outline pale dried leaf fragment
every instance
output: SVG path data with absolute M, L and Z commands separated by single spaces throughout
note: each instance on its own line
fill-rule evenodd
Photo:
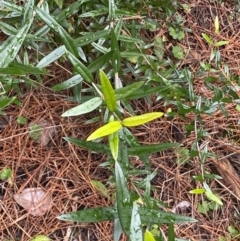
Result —
M 174 213 L 176 213 L 177 209 L 179 211 L 183 211 L 187 209 L 187 208 L 191 206 L 191 204 L 187 201 L 182 201 L 176 205 L 171 211 Z
M 42 188 L 26 188 L 19 194 L 15 194 L 14 197 L 15 201 L 21 206 L 28 211 L 31 215 L 36 216 L 41 216 L 45 214 L 49 209 L 51 207 L 52 199 L 50 195 L 45 192 Z

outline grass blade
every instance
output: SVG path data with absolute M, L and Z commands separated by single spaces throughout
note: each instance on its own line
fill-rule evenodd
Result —
M 120 53 L 118 43 L 118 41 L 116 37 L 115 33 L 113 29 L 111 29 L 111 50 L 113 54 L 112 55 L 112 65 L 114 69 L 115 72 L 119 72 L 120 68 Z
M 57 48 L 53 51 L 47 55 L 42 59 L 41 60 L 36 66 L 37 68 L 41 68 L 45 67 L 54 62 L 61 57 L 61 56 L 65 54 L 66 50 L 65 46 L 61 46 Z
M 165 150 L 172 148 L 175 148 L 180 146 L 180 144 L 178 143 L 161 143 L 159 144 L 145 145 L 130 147 L 128 150 L 129 155 L 134 155 L 149 154 Z
M 78 58 L 79 56 L 78 50 L 76 46 L 75 45 L 74 41 L 70 36 L 62 27 L 58 27 L 58 31 L 67 50 L 73 54 L 74 56 Z
M 114 20 L 116 16 L 115 9 L 116 8 L 114 0 L 109 0 L 109 17 L 110 21 L 113 21 Z
M 73 55 L 73 54 L 68 51 L 66 53 L 68 58 L 71 62 L 75 68 L 77 72 L 81 75 L 84 80 L 90 83 L 92 82 L 94 78 L 93 77 L 91 73 L 85 65 L 81 63 L 81 61 Z
M 52 90 L 57 91 L 65 90 L 73 87 L 78 84 L 82 82 L 83 78 L 78 74 L 65 81 L 59 84 L 55 85 L 52 87 L 51 88 Z
M 104 67 L 107 67 L 103 65 L 105 65 L 108 64 L 112 54 L 111 50 L 110 52 L 109 52 L 98 58 L 89 65 L 88 66 L 89 71 L 92 73 L 97 71 L 101 68 L 104 66 Z
M 101 31 L 97 31 L 93 33 L 90 33 L 86 34 L 83 36 L 75 39 L 75 41 L 74 41 L 76 46 L 79 47 L 87 45 L 97 40 L 104 38 L 109 38 L 109 31 L 105 30 L 99 30 Z
M 116 98 L 117 100 L 121 100 L 131 96 L 134 93 L 144 85 L 144 81 L 141 81 L 134 83 L 124 87 L 114 90 L 115 92 Z
M 0 68 L 4 68 L 8 66 L 15 58 L 24 41 L 28 31 L 31 25 L 31 22 L 28 22 L 28 24 L 24 25 L 14 37 L 10 37 L 9 36 L 10 40 L 7 46 L 0 51 L 0 57 L 1 55 L 0 62 Z

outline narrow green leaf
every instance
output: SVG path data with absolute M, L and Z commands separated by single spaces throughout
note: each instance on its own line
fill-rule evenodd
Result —
M 4 10 L 11 11 L 12 11 L 16 13 L 21 14 L 23 13 L 23 7 L 6 1 L 1 1 L 1 7 L 5 7 L 6 9 Z
M 61 215 L 57 217 L 59 219 L 65 221 L 81 222 L 86 223 L 97 222 L 101 222 L 111 220 L 113 220 L 117 215 L 116 209 L 113 207 L 99 207 L 97 208 L 92 208 L 74 212 L 66 214 Z
M 133 205 L 131 221 L 130 232 L 130 240 L 133 241 L 143 241 L 142 226 L 141 219 L 138 210 L 138 206 L 136 202 L 134 202 Z
M 116 6 L 115 5 L 115 1 L 114 0 L 110 0 L 108 1 L 109 7 L 109 17 L 110 21 L 113 21 L 115 19 L 116 15 L 115 10 Z
M 78 58 L 79 56 L 78 50 L 76 46 L 75 45 L 74 41 L 66 31 L 60 26 L 58 27 L 58 31 L 65 46 L 67 50 L 73 54 L 74 56 Z
M 143 86 L 143 88 L 141 88 L 134 93 L 133 93 L 126 98 L 131 100 L 134 99 L 138 99 L 151 95 L 155 93 L 160 93 L 168 90 L 169 92 L 170 87 L 168 86 L 160 86 L 154 87 L 154 88 L 149 85 L 145 85 L 147 86 Z
M 164 113 L 162 112 L 151 112 L 153 113 L 148 113 L 137 116 L 129 117 L 130 118 L 125 118 L 122 122 L 123 125 L 127 127 L 131 127 L 141 125 L 151 121 L 160 117 L 164 115 Z
M 136 82 L 127 86 L 114 90 L 115 92 L 116 98 L 117 100 L 121 100 L 131 96 L 133 94 L 144 85 L 145 82 L 143 81 L 138 81 L 140 82 Z
M 111 122 L 99 128 L 90 135 L 87 139 L 87 141 L 89 141 L 100 138 L 101 137 L 103 137 L 111 134 L 117 131 L 122 127 L 121 122 L 117 121 L 112 121 L 114 122 Z
M 123 35 L 119 35 L 119 37 L 117 39 L 122 42 L 133 43 L 138 43 L 143 44 L 143 40 L 141 39 L 134 38 L 127 36 Z
M 208 44 L 213 45 L 214 45 L 214 43 L 210 36 L 206 35 L 208 34 L 202 33 L 202 36 Z
M 78 47 L 87 45 L 97 40 L 104 38 L 109 38 L 109 31 L 105 30 L 99 30 L 101 31 L 97 31 L 93 33 L 90 33 L 86 34 L 83 36 L 75 39 L 75 41 L 74 41 L 76 46 Z
M 101 207 L 97 208 L 92 208 L 65 214 L 56 217 L 61 220 L 68 221 L 88 223 L 93 222 L 99 222 L 111 220 L 118 218 L 119 211 L 114 207 Z M 158 224 L 167 223 L 180 223 L 197 222 L 197 220 L 193 218 L 173 213 L 168 212 L 164 212 L 156 209 L 151 209 L 140 207 L 138 210 L 141 217 L 142 223 L 153 223 Z M 130 227 L 132 208 L 131 206 L 125 206 L 122 215 L 125 215 L 128 220 L 129 218 L 128 227 Z M 123 180 L 125 178 L 123 175 Z
M 114 241 L 119 241 L 122 233 L 122 229 L 121 224 L 119 218 L 115 218 L 117 219 L 114 219 L 114 232 L 113 237 L 114 235 Z
M 117 40 L 119 40 L 119 38 L 121 31 L 123 23 L 123 22 L 122 18 L 120 18 L 117 23 L 114 30 L 115 34 Z
M 24 6 L 24 10 L 23 19 L 22 25 L 28 24 L 30 18 L 31 20 L 33 17 L 33 16 L 34 0 L 28 0 Z
M 108 9 L 106 8 L 101 8 L 97 10 L 88 11 L 84 13 L 79 15 L 80 18 L 91 17 L 95 17 L 107 14 L 108 13 Z
M 79 0 L 77 1 L 76 1 L 69 5 L 65 8 L 60 11 L 56 18 L 57 21 L 59 22 L 64 20 L 68 18 L 66 17 L 72 16 L 70 15 L 76 14 L 79 10 L 81 5 L 86 2 L 88 2 L 91 0 Z
M 155 36 L 154 43 L 154 51 L 159 61 L 162 61 L 164 54 L 165 49 L 164 46 L 164 42 L 161 36 L 157 36 L 156 38 Z
M 111 51 L 113 52 L 112 57 L 112 65 L 114 69 L 115 72 L 119 72 L 120 68 L 120 53 L 118 43 L 118 41 L 116 37 L 115 33 L 113 29 L 111 29 Z
M 173 223 L 169 223 L 168 226 L 168 241 L 175 241 L 174 225 Z
M 115 111 L 117 106 L 115 93 L 109 80 L 105 73 L 100 69 L 99 71 L 100 77 L 100 81 L 102 88 L 103 93 L 106 104 L 109 110 L 113 112 L 114 111 Z
M 115 168 L 116 188 L 116 193 L 117 207 L 117 211 L 123 231 L 128 235 L 130 234 L 130 228 L 131 218 L 132 208 L 130 205 L 130 195 L 128 190 L 127 185 L 124 174 L 121 167 L 117 161 L 115 161 Z
M 111 152 L 114 159 L 116 161 L 118 157 L 119 141 L 119 133 L 117 132 L 113 132 L 115 133 L 110 134 L 108 138 L 109 143 Z
M 129 146 L 133 147 L 137 146 L 141 146 L 136 137 L 132 134 L 130 130 L 124 127 L 123 129 L 122 127 L 123 133 L 123 137 L 125 141 L 129 144 Z M 142 161 L 146 167 L 146 171 L 147 170 L 151 172 L 151 169 L 150 162 L 148 154 L 139 154 L 139 157 Z M 129 154 L 127 149 L 127 155 Z M 128 156 L 127 157 L 128 159 Z
M 82 77 L 78 74 L 65 81 L 50 88 L 55 91 L 59 91 L 71 88 L 76 85 L 82 82 L 83 78 L 82 80 Z
M 7 46 L 0 51 L 0 57 L 1 55 L 0 62 L 0 68 L 4 68 L 8 66 L 15 58 L 24 41 L 28 31 L 31 25 L 31 22 L 29 22 L 29 24 L 24 25 L 18 32 L 14 37 L 10 37 L 9 36 L 10 40 Z
M 100 57 L 95 60 L 90 64 L 88 66 L 89 71 L 92 73 L 97 71 L 105 65 L 108 64 L 109 61 L 111 57 L 112 53 L 111 51 L 107 53 Z
M 154 237 L 150 231 L 146 230 L 144 234 L 144 241 L 156 241 Z
M 58 23 L 54 18 L 45 11 L 38 7 L 35 7 L 35 10 L 36 12 L 43 21 L 52 29 L 56 32 L 58 32 L 58 27 L 61 27 L 60 23 L 59 25 Z
M 93 76 L 86 66 L 82 64 L 78 58 L 76 58 L 73 54 L 68 51 L 66 51 L 67 56 L 68 58 L 71 62 L 75 68 L 77 72 L 81 75 L 84 80 L 90 83 L 94 80 Z
M 6 98 L 8 97 L 2 97 L 0 100 L 0 110 L 1 110 L 8 106 L 16 100 L 16 97 Z
M 20 75 L 24 76 L 26 74 L 23 70 L 14 68 L 15 67 L 10 68 L 12 67 L 8 67 L 6 68 L 0 68 L 0 73 L 3 74 L 11 75 L 15 75 L 22 76 Z
M 173 222 L 177 224 L 178 223 L 184 223 L 193 222 L 197 222 L 197 220 L 193 218 L 169 212 L 166 212 L 155 209 L 151 209 L 142 207 L 138 209 L 141 217 L 142 223 L 151 223 L 158 224 L 167 223 L 165 224 L 173 223 Z
M 69 137 L 65 137 L 62 139 L 65 139 L 67 141 L 77 145 L 85 149 L 95 152 L 99 153 L 108 154 L 110 155 L 111 153 L 109 148 L 108 145 L 102 144 L 101 143 L 89 142 L 75 138 Z
M 205 189 L 194 189 L 188 192 L 191 194 L 201 194 L 205 193 Z
M 217 47 L 229 44 L 229 41 L 220 41 L 216 43 L 215 42 L 214 46 Z
M 9 66 L 9 68 L 13 68 L 23 71 L 26 75 L 27 73 L 34 74 L 38 74 L 51 75 L 44 69 L 40 69 L 40 68 L 29 65 L 27 65 L 17 62 L 13 61 Z
M 37 68 L 41 68 L 45 67 L 54 62 L 58 59 L 65 54 L 66 50 L 65 46 L 60 46 L 50 53 L 43 58 L 41 60 L 36 66 Z
M 7 35 L 11 35 L 9 36 L 17 34 L 18 30 L 14 27 L 10 25 L 9 24 L 2 21 L 0 21 L 0 23 L 1 31 Z
M 129 155 L 136 155 L 145 154 L 149 154 L 165 150 L 172 148 L 175 148 L 180 146 L 180 144 L 178 143 L 159 143 L 161 144 L 144 145 L 132 147 L 131 146 L 128 150 Z
M 99 97 L 95 97 L 85 102 L 84 103 L 70 109 L 62 114 L 61 117 L 77 116 L 80 115 L 88 113 L 94 110 L 102 104 L 102 99 Z
M 213 193 L 210 191 L 205 191 L 205 194 L 210 200 L 215 202 L 219 204 L 219 205 L 223 205 L 222 201 Z
M 58 6 L 61 10 L 63 5 L 63 0 L 54 0 L 54 1 Z

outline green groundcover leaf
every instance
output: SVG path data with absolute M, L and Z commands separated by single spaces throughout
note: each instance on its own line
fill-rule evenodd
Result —
M 131 147 L 128 149 L 128 154 L 131 155 L 149 154 L 165 150 L 172 148 L 176 148 L 180 146 L 180 144 L 178 143 L 159 143 L 161 144 L 144 145 L 142 145 Z
M 130 240 L 143 241 L 143 237 L 142 228 L 141 218 L 138 211 L 138 206 L 136 202 L 134 202 L 133 205 L 131 221 L 130 230 Z
M 76 138 L 68 137 L 66 137 L 62 138 L 69 142 L 77 145 L 88 150 L 99 153 L 104 153 L 109 154 L 111 153 L 109 148 L 108 145 L 103 144 L 99 143 L 84 141 L 86 140 L 81 140 Z
M 41 60 L 37 65 L 36 67 L 41 68 L 48 66 L 50 64 L 58 59 L 65 54 L 66 50 L 65 46 L 60 46 L 50 53 L 43 58 Z
M 109 110 L 113 112 L 114 111 L 115 111 L 117 106 L 116 101 L 116 97 L 112 86 L 108 78 L 104 72 L 100 69 L 99 71 L 100 77 L 100 81 L 102 88 L 103 93 L 106 104 Z
M 119 141 L 119 133 L 117 132 L 113 132 L 115 133 L 110 134 L 108 138 L 110 149 L 113 157 L 115 161 L 116 161 L 118 157 Z
M 90 135 L 87 139 L 87 141 L 89 141 L 100 138 L 101 137 L 103 137 L 111 134 L 117 131 L 122 127 L 121 122 L 117 121 L 112 121 L 114 122 L 111 122 L 99 128 Z
M 116 98 L 118 100 L 120 100 L 132 95 L 134 93 L 144 85 L 144 81 L 140 81 L 129 85 L 115 90 Z
M 78 74 L 65 81 L 59 84 L 55 85 L 52 87 L 50 88 L 55 91 L 59 91 L 71 88 L 78 84 L 82 82 L 83 78 Z
M 120 221 L 121 225 L 122 228 L 125 233 L 129 235 L 130 233 L 131 213 L 132 213 L 130 201 L 130 196 L 129 192 L 123 171 L 119 163 L 116 160 L 115 164 L 115 168 L 116 188 L 116 195 L 117 207 L 118 217 Z
M 0 62 L 0 67 L 3 68 L 7 67 L 15 58 L 24 41 L 28 31 L 31 25 L 31 21 L 29 24 L 23 26 L 13 38 L 12 36 L 6 41 L 8 41 L 8 45 L 0 51 L 0 57 L 1 55 Z
M 84 223 L 99 222 L 111 220 L 118 218 L 118 213 L 116 208 L 114 207 L 100 207 L 96 208 L 92 208 L 78 211 L 66 214 L 61 215 L 57 217 L 58 219 L 66 221 L 80 222 Z M 140 207 L 138 209 L 141 219 L 142 223 L 148 223 L 148 222 L 157 224 L 162 223 L 180 223 L 197 222 L 197 220 L 193 218 L 173 213 L 168 212 L 164 212 L 156 209 L 151 209 Z M 129 213 L 131 219 L 132 207 L 125 207 L 127 213 Z
M 87 67 L 77 58 L 70 52 L 68 51 L 66 51 L 66 54 L 68 58 L 75 68 L 77 72 L 81 75 L 84 80 L 90 83 L 93 82 L 94 79 L 93 76 Z
M 95 97 L 85 102 L 84 103 L 70 109 L 62 114 L 61 116 L 64 117 L 76 116 L 88 113 L 94 110 L 102 104 L 102 99 L 99 97 Z
M 8 97 L 4 97 L 0 99 L 0 110 L 1 110 L 8 106 L 16 100 L 16 97 L 6 98 Z

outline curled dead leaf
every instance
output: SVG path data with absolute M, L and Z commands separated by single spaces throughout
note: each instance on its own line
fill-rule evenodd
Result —
M 172 210 L 172 212 L 176 213 L 177 209 L 179 211 L 183 211 L 192 205 L 187 201 L 182 201 L 176 205 Z
M 51 206 L 52 200 L 51 196 L 46 194 L 46 192 L 41 188 L 26 188 L 19 194 L 15 194 L 14 197 L 15 201 L 21 206 L 28 211 L 29 211 L 30 214 L 34 216 L 41 216 L 45 214 Z

